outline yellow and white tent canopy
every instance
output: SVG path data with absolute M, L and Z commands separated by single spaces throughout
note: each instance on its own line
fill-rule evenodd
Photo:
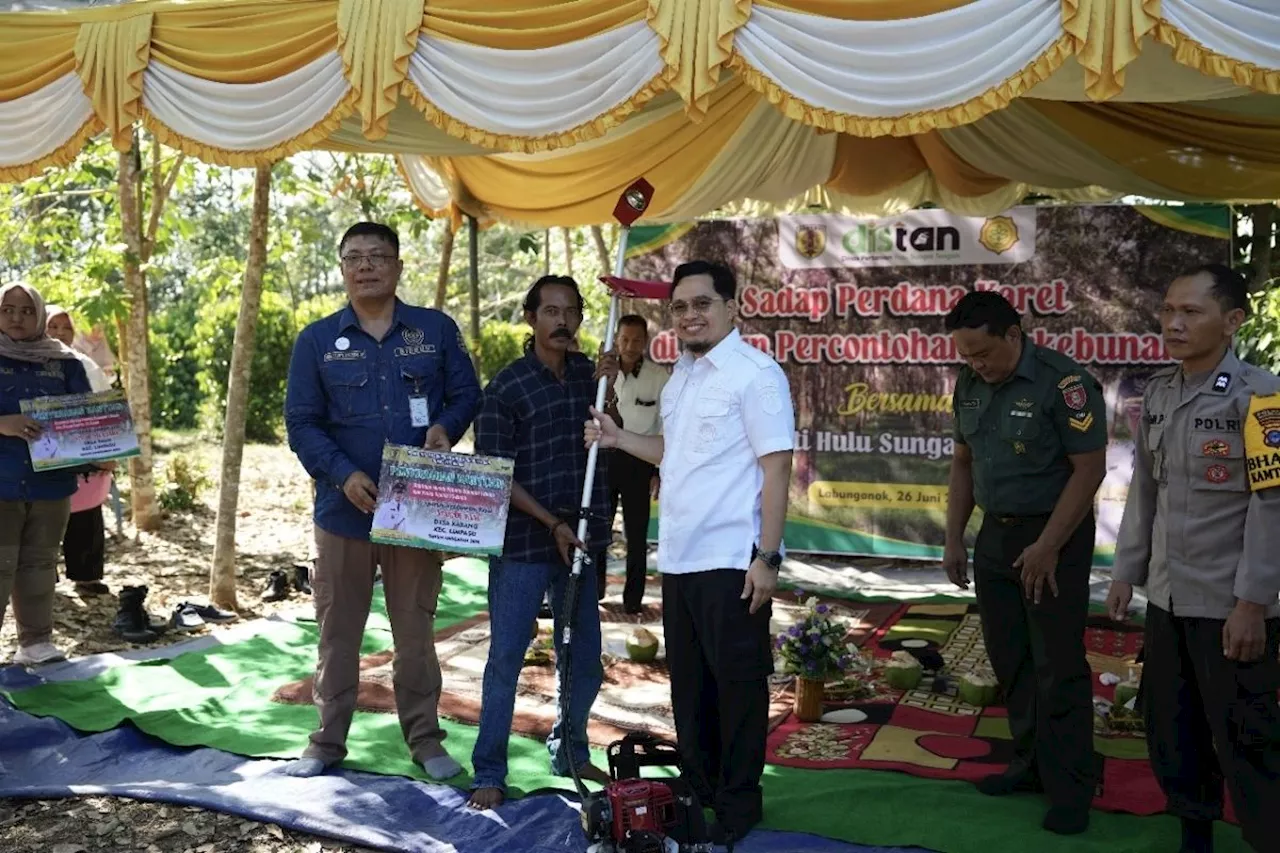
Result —
M 118 5 L 0 14 L 0 180 L 18 180 L 73 159 L 89 138 L 104 131 L 123 149 L 140 122 L 168 144 L 213 163 L 238 166 L 269 162 L 309 148 L 396 153 L 422 206 L 541 225 L 605 222 L 621 189 L 642 174 L 658 187 L 653 218 L 678 221 L 733 204 L 786 210 L 820 187 L 835 208 L 880 213 L 932 201 L 966 213 L 1000 210 L 1032 189 L 1083 200 L 1128 193 L 1179 200 L 1280 198 L 1280 0 L 152 0 Z

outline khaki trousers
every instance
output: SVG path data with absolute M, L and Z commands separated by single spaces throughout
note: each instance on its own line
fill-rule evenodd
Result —
M 445 753 L 441 743 L 445 736 L 436 714 L 443 680 L 434 644 L 434 617 L 442 582 L 442 562 L 439 553 L 419 549 L 384 545 L 344 537 L 316 528 L 317 559 L 312 585 L 320 636 L 318 662 L 314 683 L 314 700 L 320 715 L 320 727 L 311 734 L 304 756 L 332 765 L 345 759 L 347 735 L 357 706 L 360 652 L 371 601 L 376 567 L 380 566 L 394 642 L 393 686 L 402 732 L 414 759 L 420 763 Z
M 51 641 L 53 622 L 54 592 L 57 579 L 56 569 L 60 551 L 70 512 L 70 498 L 54 501 L 0 501 L 0 624 L 11 599 L 18 628 L 19 647 L 27 647 Z

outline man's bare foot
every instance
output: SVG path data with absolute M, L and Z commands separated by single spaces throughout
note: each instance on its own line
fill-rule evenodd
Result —
M 505 798 L 501 789 L 493 787 L 483 787 L 474 790 L 468 802 L 468 807 L 475 810 L 487 810 L 495 808 L 503 803 Z
M 607 771 L 603 770 L 588 762 L 578 767 L 578 775 L 582 780 L 594 782 L 604 787 L 613 781 Z

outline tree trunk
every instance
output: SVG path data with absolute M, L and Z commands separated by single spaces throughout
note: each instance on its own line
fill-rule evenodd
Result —
M 592 225 L 590 228 L 592 234 L 602 271 L 602 275 L 612 275 L 613 271 L 613 262 L 600 225 Z
M 1272 245 L 1276 208 L 1273 204 L 1254 205 L 1250 210 L 1252 217 L 1253 238 L 1251 245 L 1251 264 L 1254 274 L 1249 288 L 1254 292 L 1264 290 L 1272 277 L 1274 251 Z
M 470 320 L 472 344 L 471 353 L 474 367 L 478 375 L 480 370 L 479 352 L 480 344 L 480 297 L 478 259 L 478 225 L 475 217 L 468 217 L 469 245 L 470 307 Z
M 445 221 L 446 230 L 442 240 L 440 262 L 434 307 L 438 310 L 443 310 L 446 301 L 452 255 L 455 241 L 455 234 L 451 221 Z
M 550 275 L 551 271 L 551 229 L 545 229 L 543 237 L 543 276 Z
M 562 229 L 563 235 L 565 254 L 566 275 L 573 277 L 573 256 L 572 233 L 570 228 L 566 227 Z
M 263 286 L 263 274 L 266 261 L 271 181 L 271 166 L 258 166 L 256 171 L 249 246 L 229 372 L 228 388 L 214 553 L 210 576 L 209 599 L 215 607 L 236 610 L 236 548 L 235 539 L 239 494 L 255 337 Z
M 140 455 L 130 460 L 131 501 L 133 523 L 138 531 L 156 530 L 160 522 L 154 481 L 151 424 L 151 405 L 149 389 L 148 302 L 145 275 L 142 268 L 145 258 L 138 186 L 140 148 L 136 135 L 133 151 L 119 153 L 119 191 L 123 231 L 127 249 L 124 256 L 124 280 L 130 303 L 125 350 L 129 358 L 127 393 L 139 442 Z

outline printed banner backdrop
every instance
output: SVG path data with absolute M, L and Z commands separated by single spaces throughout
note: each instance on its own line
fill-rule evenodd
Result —
M 1072 356 L 1103 384 L 1108 406 L 1108 475 L 1099 493 L 1096 565 L 1109 567 L 1132 469 L 1133 440 L 1146 379 L 1169 360 L 1159 334 L 1158 311 L 1163 287 L 1177 274 L 1200 263 L 1230 261 L 1229 212 L 1223 206 L 1063 206 L 1020 207 L 989 218 L 962 217 L 940 210 L 920 210 L 878 221 L 827 215 L 800 215 L 776 219 L 712 221 L 632 230 L 627 276 L 668 281 L 677 264 L 695 258 L 726 261 L 738 274 L 741 329 L 751 343 L 774 356 L 788 375 L 797 412 L 797 441 L 786 542 L 791 551 L 939 560 L 943 546 L 948 468 L 953 449 L 951 395 L 959 362 L 942 318 L 961 296 L 973 289 L 998 290 L 1014 304 L 1032 341 Z M 679 356 L 678 341 L 654 303 L 629 306 L 659 320 L 663 330 L 651 343 L 652 358 L 670 364 Z

